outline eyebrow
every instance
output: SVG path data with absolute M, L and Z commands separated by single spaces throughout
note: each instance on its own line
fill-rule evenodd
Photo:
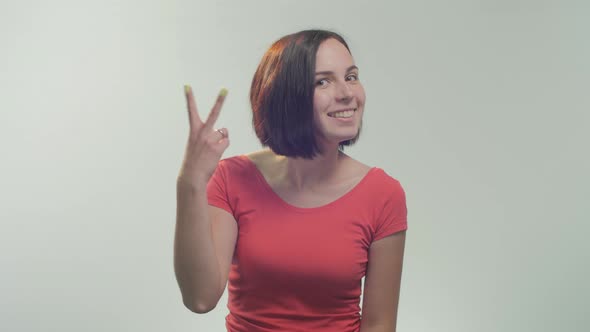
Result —
M 335 73 L 332 71 L 323 71 L 319 72 L 316 72 L 315 75 L 332 75 Z M 355 69 L 359 70 L 357 69 L 359 68 L 355 65 L 351 65 L 353 66 L 348 67 L 346 71 L 347 72 L 349 72 Z

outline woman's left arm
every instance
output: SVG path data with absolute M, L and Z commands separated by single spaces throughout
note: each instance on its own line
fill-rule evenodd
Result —
M 369 252 L 368 264 L 364 285 L 361 324 L 359 332 L 396 332 L 396 327 L 402 270 L 406 231 L 404 230 L 383 238 L 372 243 Z

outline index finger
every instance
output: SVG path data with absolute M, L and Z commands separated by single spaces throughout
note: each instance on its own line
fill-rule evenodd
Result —
M 187 106 L 187 110 L 189 115 L 189 123 L 191 128 L 198 128 L 198 124 L 202 123 L 202 122 L 198 113 L 195 100 L 194 101 L 194 96 L 191 88 L 189 84 L 184 86 Z
M 212 128 L 218 117 L 222 106 L 226 96 L 227 96 L 228 90 L 224 88 L 223 87 L 220 91 L 216 101 L 204 125 L 205 126 L 209 128 Z

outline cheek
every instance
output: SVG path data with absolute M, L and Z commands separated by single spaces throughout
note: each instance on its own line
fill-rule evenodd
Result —
M 356 93 L 356 97 L 357 101 L 360 105 L 364 105 L 366 97 L 364 89 L 362 85 L 359 85 L 357 90 Z
M 317 117 L 321 116 L 321 114 L 325 113 L 328 108 L 329 108 L 330 104 L 330 97 L 325 94 L 320 93 L 316 93 L 315 92 L 313 101 L 314 115 Z
M 329 97 L 326 93 L 315 93 L 313 102 L 314 106 L 314 110 L 318 111 L 322 111 L 328 106 L 330 98 Z

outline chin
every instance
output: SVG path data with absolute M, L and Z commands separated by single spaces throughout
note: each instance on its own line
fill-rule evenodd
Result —
M 328 136 L 330 139 L 330 141 L 337 142 L 338 142 L 339 145 L 342 142 L 354 139 L 358 134 L 358 130 L 355 132 L 351 133 L 348 135 L 344 134 L 346 135 L 341 134 L 339 135 L 332 135 Z

